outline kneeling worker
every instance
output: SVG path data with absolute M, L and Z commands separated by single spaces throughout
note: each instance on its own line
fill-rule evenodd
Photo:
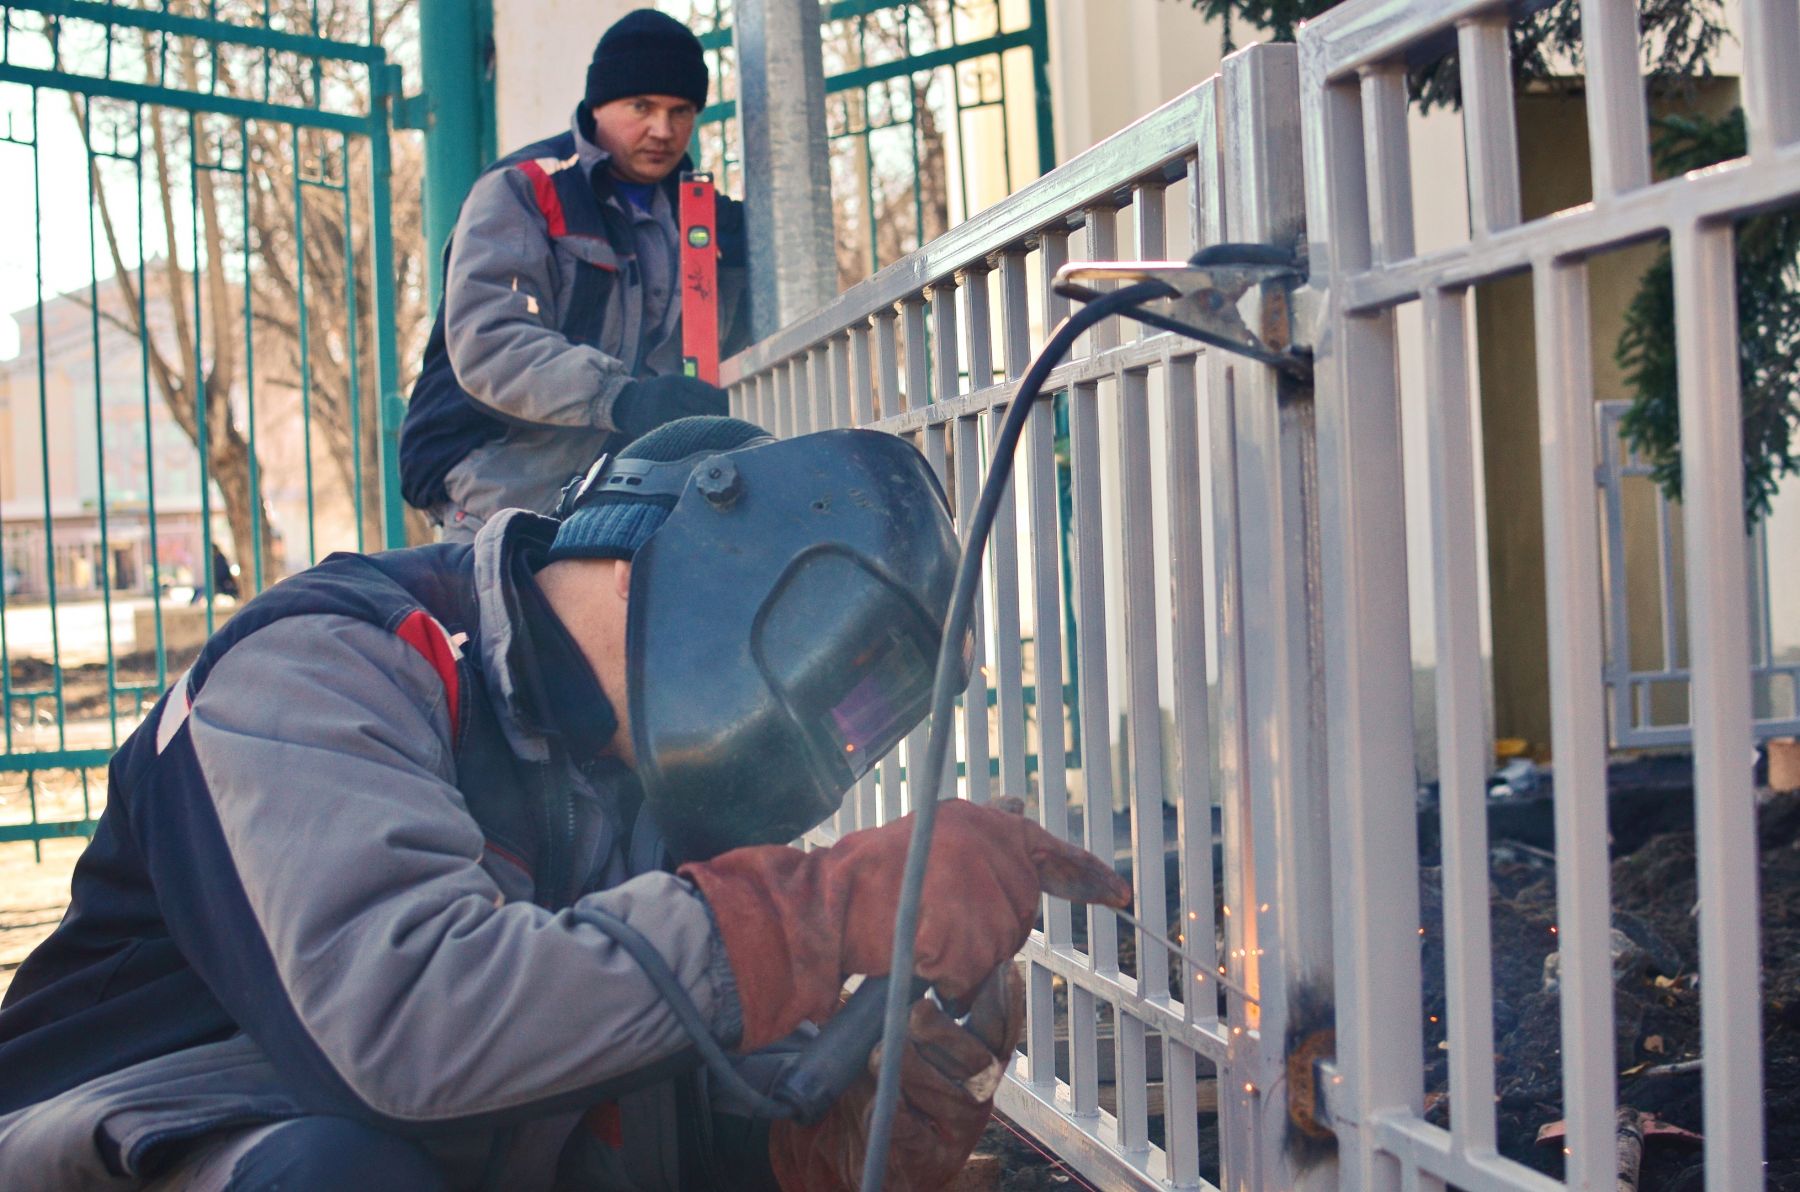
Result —
M 857 833 L 810 854 L 785 844 L 834 812 L 845 790 L 924 716 L 958 552 L 942 494 L 921 456 L 902 439 L 844 430 L 776 442 L 748 423 L 710 416 L 667 423 L 569 487 L 557 520 L 517 510 L 494 517 L 473 542 L 331 558 L 240 608 L 112 760 L 107 809 L 75 872 L 69 914 L 21 967 L 0 1012 L 0 1188 L 31 1189 L 853 1188 L 862 1162 L 868 1081 L 813 1127 L 758 1119 L 694 1063 L 682 1025 L 649 973 L 665 970 L 749 1084 L 764 1087 L 812 1024 L 831 1016 L 846 975 L 885 973 L 910 819 Z M 960 1026 L 928 1000 L 916 1006 L 889 1186 L 936 1188 L 961 1167 L 988 1119 L 994 1087 L 1021 1029 L 1020 991 L 1011 965 L 1045 893 L 1123 904 L 1128 892 L 1107 865 L 1014 814 L 961 802 L 942 809 L 922 906 L 917 973 L 970 1015 Z

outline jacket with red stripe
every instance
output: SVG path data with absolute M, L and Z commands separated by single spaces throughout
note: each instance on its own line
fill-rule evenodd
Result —
M 679 305 L 676 212 L 679 169 L 664 181 L 646 217 L 614 190 L 605 152 L 591 138 L 591 114 L 578 107 L 571 130 L 510 154 L 488 168 L 471 189 L 446 252 L 443 298 L 401 435 L 402 488 L 408 501 L 448 522 L 458 510 L 478 520 L 513 505 L 547 513 L 563 484 L 600 454 L 613 430 L 612 404 L 629 379 L 681 370 L 680 322 L 660 323 L 648 297 L 657 289 L 672 290 Z M 741 206 L 722 198 L 718 215 L 720 341 L 729 352 L 748 343 Z M 640 237 L 654 235 L 662 248 L 639 253 Z
M 347 1114 L 427 1141 L 454 1170 L 480 1172 L 492 1126 L 519 1128 L 506 1187 L 547 1186 L 576 1119 L 602 1083 L 681 1055 L 686 1038 L 645 975 L 609 938 L 564 913 L 576 904 L 624 918 L 653 942 L 723 1042 L 734 1041 L 741 1024 L 735 985 L 708 909 L 689 883 L 661 869 L 662 850 L 623 767 L 572 762 L 519 699 L 530 658 L 510 571 L 519 553 L 546 550 L 555 523 L 512 512 L 490 522 L 472 546 L 437 545 L 376 555 L 338 555 L 250 601 L 219 631 L 112 760 L 108 806 L 74 873 L 71 907 L 60 926 L 20 967 L 0 1014 L 0 1188 L 132 1187 L 191 1140 L 232 1127 L 314 1113 Z M 667 1187 L 675 1090 L 666 1083 L 620 1101 L 625 1148 L 598 1159 L 602 1186 Z

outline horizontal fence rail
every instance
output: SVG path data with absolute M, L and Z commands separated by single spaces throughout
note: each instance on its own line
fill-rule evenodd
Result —
M 1282 973 L 1265 941 L 1283 938 L 1282 912 L 1261 889 L 1300 858 L 1282 855 L 1275 822 L 1305 786 L 1306 750 L 1282 747 L 1314 709 L 1304 568 L 1282 576 L 1274 548 L 1310 516 L 1291 470 L 1306 452 L 1310 426 L 1280 413 L 1270 370 L 1210 356 L 1189 340 L 1112 321 L 1097 328 L 1054 373 L 1029 424 L 987 556 L 974 671 L 961 703 L 953 790 L 974 801 L 1019 794 L 1049 831 L 1110 857 L 1133 881 L 1141 933 L 1111 915 L 1050 901 L 1026 951 L 1029 1027 L 999 1104 L 1102 1188 L 1247 1187 L 1278 1162 L 1284 1115 L 1279 1052 L 1288 1021 Z M 938 470 L 959 524 L 970 516 L 989 466 L 990 443 L 1033 353 L 1068 307 L 1048 281 L 1070 258 L 1165 257 L 1224 239 L 1233 218 L 1251 235 L 1298 237 L 1298 126 L 1291 102 L 1296 66 L 1292 48 L 1256 47 L 1231 59 L 1222 73 L 726 364 L 734 411 L 785 435 L 850 425 L 908 436 Z M 866 775 L 819 839 L 902 815 L 912 805 L 908 766 L 925 752 L 923 727 Z M 1254 602 L 1255 640 L 1282 635 L 1279 656 L 1248 657 L 1239 573 L 1284 586 L 1281 598 Z M 1254 505 L 1244 530 L 1258 542 L 1240 543 L 1239 505 Z M 1243 483 L 1268 486 L 1250 502 L 1237 498 Z M 1239 134 L 1221 137 L 1224 113 L 1235 112 Z

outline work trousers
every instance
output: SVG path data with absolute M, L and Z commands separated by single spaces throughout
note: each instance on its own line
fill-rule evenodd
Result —
M 346 1118 L 320 1116 L 301 1118 L 236 1133 L 200 1147 L 151 1185 L 145 1192 L 308 1192 L 319 1190 L 402 1192 L 447 1192 L 448 1185 L 427 1153 L 409 1141 Z

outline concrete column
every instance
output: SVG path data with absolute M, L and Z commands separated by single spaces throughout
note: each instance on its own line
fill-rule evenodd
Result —
M 600 36 L 618 19 L 636 8 L 648 6 L 651 0 L 517 0 L 494 4 L 493 31 L 495 54 L 496 116 L 501 154 L 567 129 L 573 112 L 584 93 L 587 68 Z
M 743 139 L 754 335 L 758 340 L 830 300 L 837 292 L 834 235 L 825 119 L 819 0 L 742 0 L 737 9 L 735 34 L 739 65 L 739 112 Z

